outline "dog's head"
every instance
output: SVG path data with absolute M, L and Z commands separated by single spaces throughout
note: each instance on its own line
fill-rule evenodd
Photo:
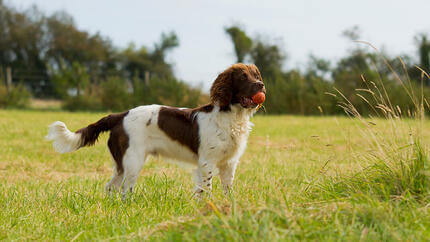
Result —
M 252 101 L 252 96 L 259 92 L 266 92 L 262 77 L 257 67 L 253 64 L 249 65 L 239 63 L 233 65 L 219 75 L 214 82 L 210 90 L 210 97 L 212 103 L 219 106 L 223 110 L 229 110 L 230 105 L 239 104 L 243 108 L 255 108 L 259 105 Z

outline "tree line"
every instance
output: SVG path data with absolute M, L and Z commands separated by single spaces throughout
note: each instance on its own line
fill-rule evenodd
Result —
M 121 49 L 114 46 L 110 39 L 98 33 L 92 34 L 86 31 L 78 29 L 72 17 L 63 11 L 47 16 L 35 7 L 22 11 L 6 5 L 0 0 L 0 79 L 0 106 L 24 106 L 19 97 L 28 98 L 29 94 L 25 90 L 29 91 L 32 96 L 39 98 L 55 98 L 64 100 L 64 108 L 70 110 L 119 110 L 142 104 L 157 103 L 162 103 L 170 105 L 194 106 L 208 98 L 199 88 L 192 87 L 175 77 L 171 66 L 165 59 L 167 54 L 179 45 L 179 40 L 174 32 L 160 34 L 160 40 L 151 48 L 143 46 L 138 47 L 131 43 L 127 48 Z
M 426 97 L 430 92 L 430 80 L 427 74 L 430 69 L 430 42 L 426 34 L 418 34 L 415 38 L 417 49 L 417 61 L 411 54 L 393 58 L 386 53 L 372 49 L 370 44 L 357 42 L 348 50 L 347 55 L 341 58 L 335 64 L 328 60 L 311 55 L 304 69 L 293 68 L 285 71 L 283 67 L 286 56 L 278 44 L 267 41 L 263 41 L 259 38 L 251 38 L 241 26 L 233 25 L 224 29 L 232 41 L 237 61 L 254 63 L 259 67 L 266 84 L 268 97 L 265 106 L 269 113 L 284 113 L 308 115 L 318 114 L 322 112 L 328 114 L 340 114 L 345 112 L 345 105 L 352 105 L 361 114 L 375 114 L 374 110 L 376 106 L 382 102 L 391 102 L 387 106 L 406 111 L 415 110 L 421 93 Z M 356 26 L 343 32 L 343 36 L 352 42 L 360 39 L 360 29 Z
M 159 41 L 150 47 L 131 44 L 125 48 L 115 47 L 109 38 L 98 33 L 93 34 L 78 28 L 70 15 L 64 12 L 56 12 L 48 16 L 35 7 L 25 10 L 18 10 L 11 6 L 5 4 L 0 0 L 0 107 L 14 106 L 18 107 L 25 106 L 29 97 L 62 99 L 66 110 L 123 110 L 137 105 L 157 103 L 178 106 L 194 106 L 208 102 L 207 94 L 179 79 L 175 76 L 171 65 L 166 60 L 166 56 L 170 51 L 179 46 L 179 40 L 175 32 L 161 34 Z M 284 68 L 287 55 L 280 45 L 260 37 L 250 37 L 242 26 L 236 25 L 225 27 L 225 33 L 230 37 L 237 62 L 254 63 L 259 67 L 267 87 L 267 100 L 264 106 L 268 114 L 284 113 L 308 115 L 323 113 L 330 114 L 344 113 L 339 104 L 345 98 L 362 113 L 369 113 L 371 110 L 365 100 L 371 104 L 372 95 L 369 91 L 369 85 L 378 90 L 384 89 L 384 93 L 397 106 L 403 110 L 412 109 L 416 97 L 410 95 L 410 91 L 429 93 L 430 81 L 423 73 L 430 71 L 430 42 L 426 34 L 420 34 L 415 37 L 417 49 L 416 55 L 404 55 L 399 59 L 390 57 L 387 53 L 374 52 L 362 44 L 355 44 L 346 55 L 334 63 L 311 55 L 305 68 Z M 359 40 L 359 28 L 353 28 L 342 33 L 350 40 Z M 405 91 L 406 82 L 409 91 Z

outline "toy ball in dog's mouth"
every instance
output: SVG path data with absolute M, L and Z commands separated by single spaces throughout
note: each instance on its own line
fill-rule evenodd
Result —
M 262 104 L 265 100 L 265 93 L 263 92 L 259 92 L 257 93 L 252 97 L 252 101 L 257 104 Z

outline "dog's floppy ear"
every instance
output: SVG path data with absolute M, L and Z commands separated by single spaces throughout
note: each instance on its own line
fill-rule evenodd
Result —
M 247 66 L 257 74 L 260 81 L 263 81 L 262 78 L 261 74 L 257 66 L 253 64 L 250 64 Z
M 214 82 L 210 90 L 210 98 L 212 103 L 215 104 L 219 105 L 221 109 L 225 109 L 228 108 L 231 102 L 233 94 L 233 88 L 232 86 L 233 82 L 232 77 L 233 79 L 233 70 L 234 69 L 230 68 L 218 75 L 218 76 Z

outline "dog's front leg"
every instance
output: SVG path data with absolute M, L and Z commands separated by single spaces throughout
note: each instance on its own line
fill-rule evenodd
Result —
M 205 161 L 199 161 L 198 168 L 196 172 L 196 194 L 200 194 L 204 192 L 205 191 L 210 192 L 212 188 L 212 180 L 214 172 L 215 167 L 211 162 Z
M 233 187 L 233 184 L 234 176 L 237 164 L 238 164 L 238 160 L 233 160 L 233 161 L 222 163 L 221 162 L 218 166 L 220 179 L 223 187 L 224 193 L 226 195 L 230 193 Z

